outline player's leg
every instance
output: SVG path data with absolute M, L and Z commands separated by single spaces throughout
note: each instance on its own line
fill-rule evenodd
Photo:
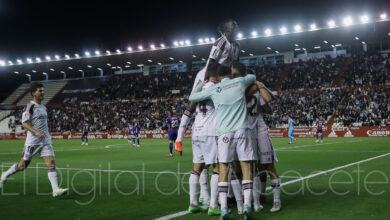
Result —
M 189 187 L 190 201 L 190 205 L 188 211 L 191 213 L 198 212 L 202 210 L 198 205 L 197 196 L 199 192 L 199 183 L 200 173 L 201 173 L 203 169 L 205 164 L 203 163 L 194 163 L 193 169 L 190 176 L 189 181 Z
M 266 167 L 271 179 L 271 185 L 274 199 L 273 200 L 273 206 L 271 210 L 269 211 L 274 212 L 276 212 L 280 210 L 281 209 L 280 190 L 280 179 L 276 170 L 274 163 L 269 163 L 271 164 L 267 164 Z
M 200 196 L 199 200 L 202 204 L 204 207 L 208 207 L 210 202 L 210 196 L 208 190 L 208 182 L 209 165 L 206 165 L 202 171 L 200 175 L 199 183 L 200 185 Z M 205 156 L 204 153 L 203 155 Z
M 11 166 L 8 170 L 2 173 L 0 180 L 0 190 L 4 185 L 4 184 L 9 176 L 10 176 L 18 172 L 25 170 L 28 166 L 31 160 L 24 160 L 24 158 L 22 157 L 19 163 L 16 163 Z
M 133 146 L 135 146 L 135 141 L 136 137 L 134 132 L 133 137 Z
M 260 203 L 262 203 L 266 198 L 266 188 L 267 176 L 267 172 L 264 166 L 263 165 L 259 163 L 258 165 L 259 169 L 259 173 L 260 185 Z
M 85 134 L 86 141 L 86 145 L 88 145 L 88 133 Z
M 321 143 L 323 143 L 323 135 L 322 131 L 320 132 L 321 138 Z
M 289 142 L 289 144 L 292 144 L 292 137 L 293 139 L 292 135 L 292 131 L 290 129 L 288 132 Z
M 166 156 L 168 157 L 172 157 L 173 155 L 173 143 L 174 145 L 173 136 L 172 138 L 173 134 L 170 130 L 170 132 L 168 132 L 169 147 L 169 151 L 170 153 Z
M 84 132 L 81 136 L 82 144 L 80 145 L 84 145 L 85 144 L 84 141 Z
M 192 103 L 190 103 L 184 112 L 181 118 L 181 120 L 177 134 L 177 138 L 175 144 L 175 149 L 180 152 L 181 150 L 182 152 L 182 140 L 184 136 L 184 134 L 187 128 L 188 123 L 189 123 L 193 113 L 195 112 L 196 108 L 196 104 Z
M 137 147 L 140 147 L 140 138 L 138 133 L 137 136 Z
M 228 181 L 228 172 L 229 168 L 228 167 L 228 163 L 219 163 L 219 174 L 218 185 L 219 199 L 221 207 L 221 219 L 228 219 L 228 211 L 227 201 Z
M 241 178 L 242 180 L 242 175 L 240 163 L 237 161 L 233 161 L 231 164 L 232 168 L 229 172 L 230 178 L 230 183 L 236 202 L 237 206 L 238 214 L 242 214 L 244 209 L 244 204 L 242 200 L 242 189 L 240 181 Z
M 65 194 L 68 190 L 67 188 L 63 189 L 58 187 L 58 181 L 56 169 L 55 164 L 54 156 L 42 156 L 42 158 L 48 169 L 48 178 L 51 184 L 52 188 L 52 193 L 53 197 L 61 196 L 61 195 Z
M 319 141 L 319 132 L 317 130 L 316 135 L 316 143 L 320 142 Z
M 261 190 L 261 186 L 260 175 L 262 171 L 260 167 L 257 165 L 257 161 L 252 164 L 253 174 L 253 199 L 254 211 L 257 212 L 261 211 L 263 207 L 262 206 L 260 200 Z
M 208 215 L 220 215 L 220 210 L 218 207 L 218 187 L 219 169 L 219 165 L 217 164 L 213 164 L 213 173 L 210 182 L 210 204 L 208 212 Z

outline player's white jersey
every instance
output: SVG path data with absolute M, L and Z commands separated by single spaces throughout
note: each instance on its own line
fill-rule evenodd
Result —
M 216 131 L 216 110 L 214 104 L 211 100 L 207 100 L 197 104 L 196 109 L 196 114 L 192 132 L 194 137 L 195 136 L 217 136 Z M 203 86 L 202 90 L 204 90 L 209 87 L 217 83 L 218 82 L 210 81 Z
M 257 126 L 258 132 L 268 132 L 268 128 L 265 122 L 264 123 L 263 115 L 260 111 L 260 107 L 266 104 L 264 100 L 259 91 L 256 91 L 250 98 L 247 103 L 247 107 L 249 116 L 248 119 L 250 127 L 250 129 L 255 129 Z
M 238 60 L 239 54 L 239 45 L 238 43 L 234 41 L 230 43 L 225 36 L 222 36 L 216 40 L 213 45 L 210 53 L 209 58 L 204 68 L 198 72 L 195 79 L 192 90 L 194 90 L 200 83 L 204 82 L 204 79 L 207 67 L 210 59 L 216 60 L 219 64 L 226 66 L 230 66 L 234 62 L 232 61 Z
M 27 131 L 27 136 L 25 144 L 26 145 L 50 144 L 52 144 L 52 142 L 49 131 L 47 119 L 48 117 L 46 107 L 42 104 L 38 104 L 32 101 L 31 102 L 27 104 L 22 115 L 22 123 L 24 122 L 28 122 L 35 129 L 44 132 L 44 136 L 40 138 L 33 133 L 29 131 Z

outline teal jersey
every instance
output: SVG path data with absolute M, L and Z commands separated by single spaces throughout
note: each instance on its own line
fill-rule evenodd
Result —
M 290 119 L 292 118 L 288 119 L 289 129 L 290 130 L 294 130 L 294 123 L 292 119 Z
M 204 100 L 211 99 L 213 102 L 217 111 L 217 134 L 220 135 L 233 131 L 239 130 L 245 128 L 249 128 L 249 124 L 247 116 L 247 112 L 245 94 L 246 88 L 255 82 L 256 78 L 254 75 L 248 75 L 244 77 L 240 77 L 232 79 L 226 78 L 222 80 L 219 84 L 216 84 L 202 91 L 201 90 L 204 84 L 203 83 L 196 87 L 191 94 L 189 98 L 190 102 L 199 102 Z

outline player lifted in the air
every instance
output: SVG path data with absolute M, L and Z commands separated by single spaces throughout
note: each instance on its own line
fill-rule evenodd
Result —
M 136 120 L 134 120 L 134 124 L 132 129 L 133 135 L 133 146 L 141 147 L 140 146 L 139 133 L 141 129 L 141 127 L 138 121 Z M 137 139 L 137 146 L 135 143 L 135 139 Z
M 297 142 L 297 139 L 293 137 L 294 129 L 294 122 L 290 114 L 286 115 L 288 116 L 288 121 L 289 127 L 288 134 L 289 140 L 289 144 L 292 144 L 292 140 L 295 140 L 293 141 Z
M 244 77 L 239 77 L 234 79 L 230 79 L 231 71 L 229 67 L 220 66 L 228 70 L 223 71 L 219 71 L 221 81 L 219 84 L 213 85 L 202 91 L 201 90 L 204 84 L 202 83 L 194 89 L 189 98 L 190 102 L 200 102 L 206 100 L 211 99 L 217 108 L 217 124 L 216 128 L 218 136 L 218 156 L 220 173 L 218 185 L 219 189 L 219 196 L 221 207 L 221 219 L 228 219 L 229 212 L 227 205 L 228 179 L 228 164 L 232 162 L 236 155 L 240 162 L 243 176 L 242 187 L 244 194 L 244 214 L 247 219 L 251 212 L 251 205 L 253 184 L 251 168 L 251 163 L 255 158 L 250 136 L 246 104 L 245 93 L 246 88 L 253 84 L 256 78 L 254 75 L 248 75 Z
M 166 156 L 168 157 L 172 157 L 173 155 L 173 145 L 177 137 L 177 131 L 179 127 L 180 123 L 180 118 L 176 116 L 173 116 L 173 115 L 171 112 L 170 115 L 166 120 L 164 128 L 165 127 L 168 131 L 169 147 L 170 153 Z M 182 153 L 181 151 L 180 154 Z
M 317 118 L 316 123 L 316 143 L 320 142 L 319 141 L 319 133 L 321 137 L 321 143 L 323 143 L 323 133 L 322 126 L 324 125 L 322 120 L 319 119 L 321 118 Z
M 56 169 L 55 167 L 54 152 L 48 126 L 47 117 L 48 117 L 46 107 L 41 103 L 44 97 L 44 89 L 42 84 L 37 83 L 33 83 L 30 88 L 30 92 L 33 97 L 33 99 L 24 109 L 22 116 L 22 124 L 25 129 L 27 129 L 27 136 L 20 162 L 13 165 L 7 171 L 2 173 L 0 181 L 0 188 L 4 187 L 5 182 L 9 176 L 18 172 L 22 171 L 27 168 L 33 156 L 39 153 L 41 158 L 42 158 L 48 169 L 48 177 L 52 187 L 52 196 L 54 197 L 61 196 L 69 190 L 60 188 L 59 189 Z
M 88 145 L 88 136 L 89 126 L 86 120 L 84 120 L 84 123 L 82 125 L 82 132 L 81 136 L 82 144 L 80 145 Z M 84 137 L 86 141 L 85 143 L 84 141 Z

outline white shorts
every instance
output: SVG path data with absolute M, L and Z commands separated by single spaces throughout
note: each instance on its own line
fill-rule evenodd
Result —
M 240 129 L 240 130 L 229 132 L 218 137 L 218 158 L 219 162 L 224 163 L 229 163 L 236 159 L 240 161 L 254 161 L 255 157 L 251 138 L 249 129 Z
M 22 154 L 23 160 L 30 161 L 34 155 L 35 156 L 38 153 L 40 153 L 40 157 L 51 156 L 55 156 L 53 148 L 51 144 L 43 144 L 39 145 L 25 145 Z
M 251 144 L 254 152 L 254 160 L 257 161 L 259 160 L 258 151 L 259 151 L 258 148 L 257 131 L 256 127 L 255 129 L 251 129 L 249 130 L 251 141 L 249 144 Z
M 194 163 L 204 163 L 207 165 L 211 165 L 217 163 L 218 163 L 217 156 L 217 141 L 218 137 L 214 136 L 193 136 L 192 139 L 193 162 Z
M 268 133 L 262 132 L 258 132 L 257 137 L 257 152 L 258 162 L 262 164 L 270 164 L 274 162 L 277 162 L 278 160 L 275 152 L 270 138 Z

